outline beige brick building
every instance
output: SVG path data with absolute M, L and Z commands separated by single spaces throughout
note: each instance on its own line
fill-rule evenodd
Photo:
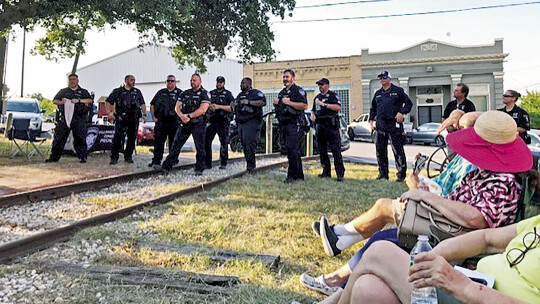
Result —
M 360 56 L 351 56 L 349 57 L 340 57 L 300 60 L 282 61 L 244 65 L 244 77 L 249 77 L 253 79 L 254 87 L 264 92 L 267 98 L 268 104 L 265 111 L 273 109 L 271 101 L 283 87 L 282 74 L 285 69 L 290 68 L 294 70 L 296 75 L 296 83 L 306 91 L 310 110 L 312 105 L 314 97 L 319 93 L 318 86 L 314 83 L 324 76 L 330 80 L 331 90 L 335 91 L 340 97 L 342 101 L 342 113 L 346 121 L 350 121 L 358 116 L 362 113 L 362 75 L 360 65 Z

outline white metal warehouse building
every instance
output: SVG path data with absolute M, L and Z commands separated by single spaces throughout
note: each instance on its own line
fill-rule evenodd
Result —
M 175 75 L 180 89 L 185 90 L 190 88 L 190 77 L 197 69 L 193 67 L 187 67 L 181 70 L 166 46 L 146 46 L 142 48 L 136 47 L 81 68 L 77 70 L 81 86 L 91 92 L 95 92 L 95 102 L 109 95 L 115 87 L 119 87 L 124 80 L 125 75 L 130 74 L 136 78 L 136 87 L 142 91 L 147 106 L 157 91 L 165 87 L 166 76 L 170 74 Z M 218 59 L 206 63 L 207 72 L 201 75 L 203 87 L 209 90 L 215 89 L 215 81 L 217 76 L 224 76 L 226 80 L 226 88 L 236 96 L 240 91 L 239 87 L 243 74 L 243 66 L 241 62 L 231 59 Z

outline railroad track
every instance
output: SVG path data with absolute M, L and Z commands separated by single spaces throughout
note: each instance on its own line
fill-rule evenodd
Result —
M 232 179 L 240 177 L 248 173 L 245 171 L 241 171 L 230 175 L 167 194 L 109 212 L 93 216 L 80 220 L 74 222 L 64 226 L 52 229 L 0 245 L 0 262 L 5 263 L 15 258 L 49 247 L 57 242 L 66 240 L 82 229 L 113 221 L 126 216 L 138 209 L 149 206 L 163 204 L 171 201 L 180 197 L 208 190 Z M 29 198 L 36 197 L 37 193 L 41 192 L 45 195 L 52 196 L 56 198 L 68 195 L 72 193 L 92 190 L 96 187 L 106 187 L 119 182 L 134 179 L 141 176 L 142 173 L 136 173 L 112 178 L 105 182 L 94 180 L 94 184 L 90 183 L 91 181 L 53 187 L 26 192 L 23 194 L 18 194 L 18 203 L 24 202 L 23 197 Z M 287 161 L 278 161 L 280 162 L 258 167 L 254 172 L 262 172 L 287 165 Z M 176 167 L 179 169 L 188 169 L 194 165 Z M 304 160 L 311 160 L 319 156 L 305 157 Z M 270 158 L 278 157 L 278 155 L 272 155 Z M 35 193 L 29 196 L 29 192 Z M 7 197 L 13 197 L 12 194 Z M 147 174 L 150 172 L 142 172 Z
M 12 194 L 3 196 L 0 196 L 0 208 L 3 208 L 16 205 L 22 205 L 39 201 L 57 199 L 77 193 L 105 188 L 119 183 L 126 182 L 142 178 L 146 178 L 157 175 L 162 173 L 153 170 L 148 170 L 144 171 L 88 180 L 80 182 L 70 183 L 46 187 Z M 174 167 L 171 172 L 182 170 L 187 170 L 192 168 L 196 165 L 193 163 Z M 282 156 L 278 153 L 267 155 L 258 155 L 257 160 L 261 159 L 276 158 Z M 244 161 L 244 157 L 238 157 L 229 159 L 230 163 L 240 162 Z M 215 160 L 212 165 L 219 165 L 219 160 Z

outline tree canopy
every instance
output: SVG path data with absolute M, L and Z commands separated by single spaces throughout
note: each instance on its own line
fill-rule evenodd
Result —
M 17 0 L 0 0 L 0 31 L 6 32 L 14 25 L 20 25 L 24 27 L 41 26 L 48 30 L 46 35 L 38 41 L 34 52 L 45 56 L 49 59 L 72 57 L 79 53 L 83 53 L 85 43 L 84 32 L 90 28 L 102 29 L 106 24 L 114 27 L 121 24 L 134 25 L 138 31 L 141 45 L 147 43 L 170 43 L 173 55 L 180 66 L 192 64 L 204 70 L 204 59 L 212 60 L 217 57 L 224 57 L 226 50 L 233 48 L 238 50 L 240 59 L 248 62 L 255 59 L 266 60 L 272 59 L 275 53 L 271 46 L 274 36 L 270 28 L 269 19 L 272 15 L 283 18 L 294 9 L 295 0 L 205 0 L 201 1 L 189 0 L 147 0 L 143 1 L 111 0 Z
M 531 124 L 531 128 L 536 129 L 540 129 L 540 92 L 536 91 L 527 91 L 526 95 L 521 98 L 521 102 L 520 106 L 528 112 L 530 119 Z

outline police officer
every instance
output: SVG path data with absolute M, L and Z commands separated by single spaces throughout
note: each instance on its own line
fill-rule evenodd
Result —
M 473 102 L 467 99 L 469 92 L 469 88 L 466 84 L 458 83 L 455 88 L 454 95 L 455 99 L 449 102 L 444 111 L 442 119 L 443 121 L 449 117 L 452 111 L 458 109 L 463 111 L 466 113 L 476 111 L 475 107 Z
M 237 124 L 247 166 L 248 173 L 252 173 L 256 166 L 256 161 L 255 154 L 257 149 L 263 114 L 262 106 L 263 108 L 266 104 L 266 98 L 261 91 L 252 88 L 252 79 L 247 77 L 242 79 L 240 86 L 241 91 L 236 98 L 234 106 L 235 114 L 235 120 Z
M 87 90 L 80 87 L 78 77 L 75 73 L 68 76 L 68 87 L 60 90 L 54 98 L 53 103 L 58 106 L 57 121 L 54 133 L 54 138 L 51 150 L 51 155 L 45 162 L 58 162 L 62 155 L 70 131 L 73 131 L 73 143 L 77 156 L 81 163 L 86 163 L 87 159 L 88 149 L 86 143 L 86 125 L 87 105 L 92 103 L 91 96 Z M 74 109 L 72 118 L 70 123 L 66 120 L 65 106 L 66 102 L 74 104 Z
M 176 132 L 173 144 L 172 149 L 163 163 L 161 167 L 154 166 L 155 169 L 167 172 L 172 168 L 176 161 L 183 146 L 191 134 L 195 142 L 196 152 L 196 156 L 195 175 L 201 175 L 204 169 L 205 151 L 204 151 L 206 127 L 206 113 L 210 105 L 210 95 L 201 85 L 201 78 L 199 74 L 193 74 L 191 78 L 191 88 L 181 93 L 179 99 L 176 104 L 176 112 L 181 121 L 180 125 Z
M 503 102 L 505 106 L 499 110 L 511 115 L 516 122 L 519 135 L 525 142 L 526 144 L 530 144 L 531 140 L 530 135 L 527 134 L 527 131 L 530 130 L 530 122 L 528 113 L 523 109 L 516 105 L 517 100 L 521 97 L 520 93 L 514 90 L 507 90 L 503 95 Z
M 345 169 L 343 163 L 341 151 L 341 137 L 339 131 L 340 124 L 339 119 L 339 112 L 341 109 L 341 102 L 335 92 L 329 90 L 329 79 L 323 78 L 316 82 L 319 87 L 320 93 L 315 97 L 310 119 L 316 123 L 316 138 L 323 172 L 317 176 L 324 178 L 331 178 L 331 166 L 327 151 L 329 146 L 334 159 L 334 165 L 337 177 L 337 181 L 343 181 Z
M 159 90 L 150 103 L 150 111 L 154 121 L 155 121 L 154 136 L 154 144 L 153 159 L 149 166 L 160 165 L 163 157 L 165 141 L 168 139 L 168 144 L 169 150 L 172 149 L 173 141 L 177 130 L 180 124 L 179 119 L 175 111 L 176 104 L 182 92 L 182 90 L 176 87 L 176 80 L 174 75 L 168 75 L 166 82 L 166 88 Z
M 145 103 L 141 91 L 135 87 L 135 78 L 131 75 L 126 75 L 124 85 L 113 90 L 106 100 L 106 106 L 108 113 L 108 117 L 109 121 L 115 121 L 115 130 L 112 147 L 110 164 L 113 165 L 117 164 L 119 157 L 119 153 L 122 147 L 122 143 L 127 134 L 127 140 L 124 151 L 124 160 L 128 163 L 133 163 L 132 156 L 134 150 L 139 120 L 142 116 L 144 123 L 147 120 Z
M 206 128 L 205 147 L 205 168 L 210 169 L 212 165 L 212 143 L 217 132 L 220 142 L 220 169 L 225 169 L 228 161 L 228 151 L 229 139 L 230 123 L 233 117 L 231 104 L 234 102 L 234 97 L 230 91 L 225 89 L 225 78 L 222 76 L 218 76 L 216 80 L 216 89 L 209 92 L 211 97 L 211 104 L 207 113 L 209 123 Z
M 379 175 L 377 179 L 388 179 L 388 158 L 387 151 L 388 139 L 390 138 L 396 164 L 397 171 L 397 181 L 401 181 L 405 180 L 407 167 L 406 158 L 403 146 L 405 139 L 403 125 L 403 115 L 409 113 L 412 107 L 412 102 L 403 89 L 391 83 L 391 74 L 387 71 L 383 71 L 378 77 L 383 87 L 375 92 L 370 111 L 369 121 L 372 128 L 374 120 L 376 119 L 376 154 L 379 167 Z
M 299 124 L 305 120 L 303 111 L 307 109 L 307 105 L 306 92 L 300 87 L 295 84 L 295 72 L 291 69 L 286 69 L 283 74 L 283 81 L 285 88 L 279 92 L 278 97 L 273 102 L 281 133 L 284 138 L 287 152 L 288 164 L 288 168 L 287 177 L 284 182 L 289 183 L 304 179 L 303 170 L 299 148 L 299 143 L 300 137 L 304 135 L 304 126 Z

